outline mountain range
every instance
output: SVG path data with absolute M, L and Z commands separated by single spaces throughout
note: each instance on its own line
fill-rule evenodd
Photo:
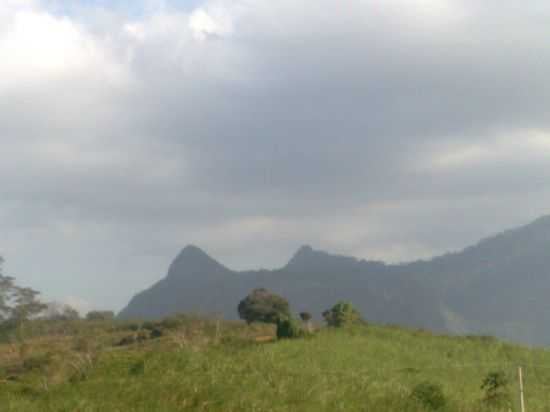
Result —
M 308 246 L 301 247 L 284 267 L 275 270 L 233 271 L 222 265 L 196 246 L 186 246 L 170 265 L 167 276 L 145 291 L 138 293 L 120 313 L 119 318 L 155 319 L 179 312 L 220 315 L 229 319 L 237 318 L 237 304 L 254 288 L 264 287 L 287 298 L 294 312 L 307 311 L 319 319 L 322 312 L 340 300 L 351 301 L 368 321 L 427 329 L 439 332 L 466 334 L 488 334 L 515 341 L 540 345 L 550 344 L 550 222 L 550 216 L 545 216 L 525 226 L 487 238 L 459 252 L 446 254 L 432 259 L 400 264 L 388 264 L 332 254 L 315 250 Z

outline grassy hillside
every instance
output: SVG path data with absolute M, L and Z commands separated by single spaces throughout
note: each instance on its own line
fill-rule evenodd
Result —
M 524 366 L 526 404 L 529 412 L 550 411 L 550 355 L 546 350 L 524 348 L 499 342 L 491 338 L 473 337 L 467 338 L 436 336 L 426 332 L 387 327 L 371 326 L 343 330 L 323 329 L 311 337 L 293 340 L 269 341 L 275 331 L 268 326 L 183 318 L 156 325 L 143 325 L 151 330 L 161 331 L 163 336 L 153 339 L 135 324 L 100 322 L 61 322 L 39 323 L 27 326 L 25 343 L 7 343 L 0 345 L 0 403 L 2 411 L 260 411 L 430 411 L 409 396 L 415 386 L 426 381 L 441 385 L 447 401 L 444 411 L 488 411 L 483 401 L 484 393 L 480 387 L 485 376 L 492 371 L 504 371 L 510 382 L 508 387 L 512 410 L 518 410 L 517 382 L 516 375 L 518 365 Z M 129 342 L 137 336 L 143 336 L 144 341 Z M 125 345 L 119 345 L 122 340 L 130 341 Z

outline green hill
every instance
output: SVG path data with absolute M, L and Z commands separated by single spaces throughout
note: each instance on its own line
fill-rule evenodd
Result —
M 148 411 L 285 411 L 430 411 L 410 396 L 414 388 L 424 382 L 440 385 L 447 402 L 442 411 L 463 411 L 508 410 L 507 405 L 501 409 L 488 409 L 483 401 L 485 394 L 480 387 L 485 377 L 492 371 L 503 371 L 509 382 L 506 390 L 509 395 L 511 411 L 518 411 L 517 366 L 524 367 L 526 405 L 529 412 L 550 411 L 550 355 L 549 351 L 510 345 L 489 337 L 459 337 L 437 336 L 425 331 L 406 330 L 395 327 L 368 326 L 342 330 L 323 328 L 311 337 L 292 340 L 270 341 L 274 330 L 266 325 L 247 326 L 241 323 L 180 317 L 156 324 L 93 322 L 36 322 L 27 326 L 25 343 L 0 344 L 0 403 L 2 411 Z M 149 329 L 163 335 L 155 339 L 149 334 L 140 341 L 139 337 Z

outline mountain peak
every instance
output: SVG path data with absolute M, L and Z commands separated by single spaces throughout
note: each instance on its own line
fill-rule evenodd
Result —
M 290 260 L 287 265 L 287 267 L 295 266 L 293 267 L 303 266 L 309 264 L 314 261 L 316 256 L 317 256 L 322 252 L 315 251 L 311 246 L 307 245 L 302 245 L 296 252 Z
M 300 247 L 295 254 L 294 257 L 303 257 L 312 255 L 314 252 L 313 248 L 309 245 L 304 245 Z
M 182 249 L 181 251 L 174 261 L 172 266 L 179 267 L 184 267 L 189 269 L 208 268 L 214 266 L 219 267 L 221 265 L 200 248 L 194 245 L 189 245 Z

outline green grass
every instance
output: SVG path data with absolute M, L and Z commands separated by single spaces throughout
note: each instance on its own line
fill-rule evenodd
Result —
M 7 411 L 224 411 L 423 411 L 422 406 L 411 399 L 410 394 L 415 385 L 427 381 L 441 385 L 448 402 L 445 411 L 484 411 L 482 381 L 490 371 L 504 370 L 510 381 L 509 390 L 512 410 L 518 410 L 516 366 L 524 366 L 526 403 L 528 412 L 550 411 L 550 353 L 542 349 L 530 349 L 502 343 L 490 338 L 435 336 L 427 332 L 405 330 L 393 327 L 368 326 L 345 330 L 323 329 L 310 338 L 256 343 L 253 337 L 273 333 L 273 329 L 260 326 L 248 327 L 235 323 L 223 323 L 220 331 L 213 322 L 205 321 L 170 330 L 163 338 L 125 347 L 112 346 L 122 333 L 114 328 L 95 334 L 102 347 L 73 349 L 79 335 L 70 338 L 37 338 L 28 344 L 25 354 L 15 353 L 14 345 L 0 347 L 0 354 L 11 349 L 12 355 L 3 357 L 4 369 L 0 368 L 0 411 Z M 3 377 L 16 373 L 16 379 L 1 381 Z M 25 370 L 21 363 L 32 357 Z M 40 355 L 50 360 L 40 362 Z

